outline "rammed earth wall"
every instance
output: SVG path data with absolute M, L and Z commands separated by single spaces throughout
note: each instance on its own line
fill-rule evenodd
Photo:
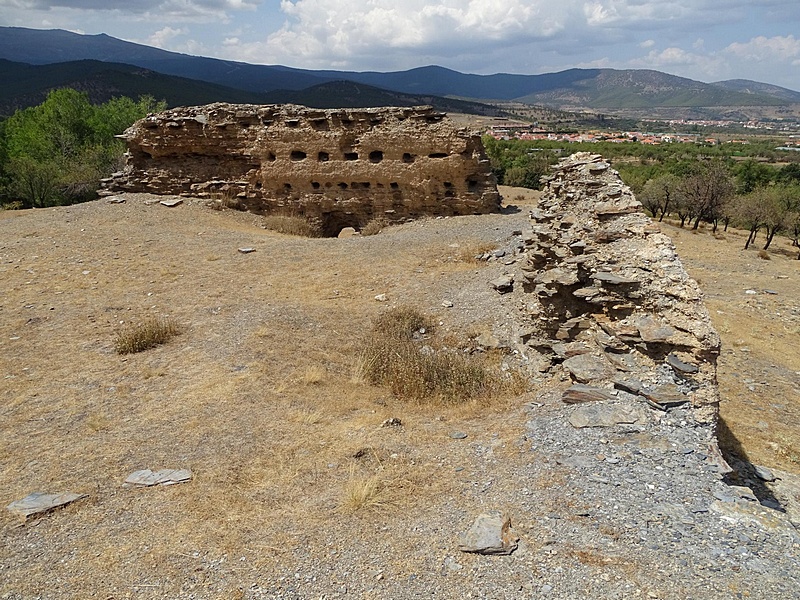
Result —
M 320 110 L 293 105 L 235 105 L 219 103 L 205 106 L 178 108 L 139 120 L 123 134 L 128 147 L 126 168 L 103 183 L 106 190 L 226 198 L 245 210 L 257 213 L 292 213 L 319 219 L 329 235 L 346 226 L 360 227 L 377 216 L 395 220 L 430 215 L 482 214 L 499 210 L 500 196 L 479 136 L 456 127 L 445 115 L 427 107 Z

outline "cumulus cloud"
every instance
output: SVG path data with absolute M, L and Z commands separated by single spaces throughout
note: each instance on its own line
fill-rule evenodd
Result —
M 744 43 L 735 42 L 725 48 L 725 52 L 731 55 L 743 60 L 763 63 L 778 60 L 796 59 L 800 58 L 800 39 L 796 39 L 792 34 L 787 36 L 777 36 L 769 38 L 762 36 L 755 37 Z
M 148 44 L 160 48 L 166 48 L 171 40 L 178 36 L 187 34 L 187 30 L 182 28 L 175 29 L 171 27 L 166 26 L 148 38 Z

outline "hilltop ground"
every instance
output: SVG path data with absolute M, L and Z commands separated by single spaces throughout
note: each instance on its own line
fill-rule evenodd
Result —
M 594 457 L 617 433 L 585 434 L 530 424 L 531 411 L 548 419 L 559 411 L 536 380 L 525 393 L 455 407 L 408 404 L 352 375 L 370 321 L 390 306 L 413 305 L 431 314 L 455 343 L 508 328 L 518 300 L 500 296 L 488 285 L 507 265 L 474 261 L 472 256 L 490 247 L 510 247 L 536 194 L 505 188 L 506 201 L 520 206 L 497 215 L 425 220 L 388 229 L 376 236 L 341 239 L 301 239 L 264 231 L 259 217 L 188 202 L 170 210 L 149 196 L 128 195 L 122 205 L 102 201 L 54 209 L 0 213 L 0 416 L 0 486 L 3 506 L 34 491 L 75 491 L 89 497 L 23 526 L 7 511 L 0 512 L 0 598 L 173 598 L 464 597 L 639 598 L 760 596 L 747 590 L 754 581 L 775 598 L 800 593 L 795 567 L 798 540 L 784 527 L 778 537 L 728 525 L 702 511 L 665 524 L 662 514 L 633 527 L 651 499 L 638 499 L 638 466 L 630 462 L 619 499 L 600 480 L 572 485 L 583 467 L 564 458 L 572 453 Z M 725 442 L 757 464 L 800 473 L 800 358 L 795 350 L 800 318 L 800 262 L 776 251 L 763 261 L 733 232 L 721 239 L 663 226 L 674 238 L 689 272 L 700 280 L 724 345 L 720 366 Z M 507 559 L 459 554 L 456 541 L 478 511 L 495 507 L 511 511 L 524 546 Z M 164 346 L 122 357 L 113 351 L 116 331 L 149 315 L 170 315 L 185 331 Z M 134 469 L 192 468 L 193 482 L 169 487 L 130 489 L 120 485 Z M 648 469 L 664 469 L 648 452 L 661 453 L 656 428 L 682 435 L 669 415 L 635 436 Z M 679 475 L 672 476 L 658 496 L 701 498 Z M 726 563 L 726 543 L 744 545 L 749 563 Z M 374 485 L 379 491 L 374 505 L 359 507 L 353 492 Z M 715 476 L 699 462 L 691 467 L 709 490 Z M 400 418 L 403 427 L 380 427 L 390 417 Z M 707 521 L 694 540 L 684 531 Z M 595 498 L 574 497 L 580 487 Z M 602 513 L 607 503 L 622 514 Z

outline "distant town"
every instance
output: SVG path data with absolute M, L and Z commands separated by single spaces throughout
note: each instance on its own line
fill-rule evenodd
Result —
M 555 132 L 537 123 L 532 124 L 509 120 L 504 123 L 502 119 L 496 119 L 494 123 L 486 127 L 485 133 L 497 139 L 516 139 L 528 141 L 585 142 L 634 143 L 649 145 L 657 145 L 673 143 L 687 143 L 707 145 L 732 144 L 748 145 L 750 136 L 757 136 L 762 139 L 769 138 L 783 140 L 776 150 L 800 151 L 800 125 L 794 122 L 788 124 L 756 121 L 741 122 L 730 120 L 684 120 L 652 121 L 655 129 L 663 129 L 666 125 L 674 132 L 624 131 L 592 130 L 577 132 Z M 726 129 L 749 130 L 741 136 L 734 136 L 730 133 L 720 136 L 720 131 Z M 715 133 L 703 133 L 704 128 Z

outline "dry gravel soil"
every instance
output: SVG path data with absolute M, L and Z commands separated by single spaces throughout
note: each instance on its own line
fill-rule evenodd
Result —
M 707 442 L 701 429 L 684 427 L 691 416 L 667 415 L 644 431 L 590 432 L 562 429 L 545 380 L 531 380 L 527 391 L 455 405 L 407 403 L 357 377 L 354 367 L 373 319 L 392 306 L 413 305 L 435 317 L 437 333 L 459 346 L 482 333 L 510 337 L 520 298 L 499 296 L 487 283 L 514 265 L 473 260 L 487 248 L 512 248 L 536 195 L 523 190 L 503 189 L 508 206 L 503 214 L 426 220 L 388 228 L 376 236 L 307 240 L 263 230 L 259 216 L 210 209 L 198 200 L 167 208 L 150 195 L 126 195 L 122 204 L 103 201 L 44 210 L 0 212 L 0 502 L 3 506 L 34 491 L 83 493 L 88 497 L 24 524 L 7 510 L 0 510 L 0 599 L 57 598 L 660 598 L 799 597 L 798 539 L 784 520 L 772 527 L 723 519 L 703 507 L 669 520 L 672 503 L 706 506 L 722 484 L 695 449 Z M 700 280 L 724 344 L 720 367 L 725 443 L 751 461 L 788 472 L 800 473 L 800 360 L 796 351 L 799 318 L 800 262 L 777 251 L 763 261 L 733 232 L 718 240 L 705 231 L 695 234 L 667 226 L 690 273 Z M 505 509 L 512 517 L 521 548 L 510 557 L 487 557 L 458 553 L 458 538 L 479 511 Z M 149 316 L 170 316 L 183 332 L 163 346 L 123 357 L 113 350 L 116 332 Z M 190 468 L 195 478 L 186 484 L 140 489 L 121 486 L 128 473 L 141 468 Z M 598 449 L 614 445 L 620 439 L 619 459 L 604 461 Z M 630 462 L 626 475 L 600 472 L 621 462 Z M 673 469 L 659 457 L 682 447 Z M 391 416 L 402 421 L 401 427 L 381 427 Z M 573 454 L 603 463 L 569 462 Z M 665 477 L 663 465 L 686 476 Z M 659 469 L 659 481 L 641 482 Z

